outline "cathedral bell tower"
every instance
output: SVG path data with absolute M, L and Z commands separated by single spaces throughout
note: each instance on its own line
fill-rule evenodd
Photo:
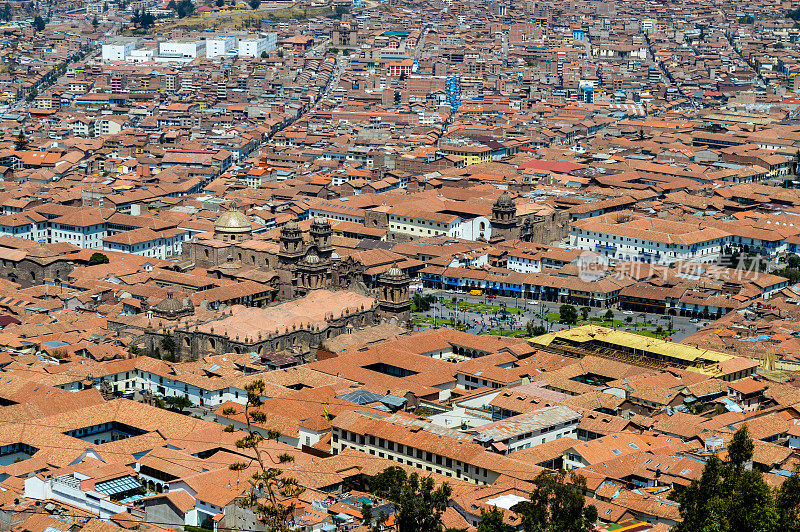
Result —
M 411 301 L 409 292 L 410 278 L 394 264 L 387 271 L 380 276 L 377 282 L 378 298 L 378 308 L 380 317 L 389 320 L 396 319 L 398 323 L 406 323 L 410 318 Z
M 295 221 L 291 220 L 281 228 L 280 235 L 280 240 L 279 261 L 284 264 L 295 264 L 304 254 L 304 244 L 301 230 Z

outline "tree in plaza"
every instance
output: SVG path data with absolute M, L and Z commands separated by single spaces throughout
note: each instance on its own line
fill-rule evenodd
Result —
M 614 316 L 614 312 L 613 311 L 609 309 L 604 315 L 605 319 L 609 320 L 613 320 Z
M 170 396 L 165 399 L 165 403 L 171 407 L 176 409 L 182 412 L 187 408 L 194 406 L 193 402 L 186 396 L 179 395 L 177 396 Z
M 248 3 L 251 8 L 251 9 L 255 10 L 258 9 L 261 4 L 261 0 L 249 0 Z
M 437 487 L 433 479 L 429 477 L 420 478 L 417 473 L 407 474 L 405 470 L 395 466 L 386 469 L 370 479 L 369 484 L 370 491 L 376 495 L 394 502 L 399 508 L 395 517 L 398 532 L 415 532 L 420 531 L 435 532 L 443 530 L 442 515 L 446 509 L 452 490 L 446 482 Z
M 256 380 L 244 386 L 247 397 L 243 412 L 246 425 L 246 435 L 235 443 L 241 454 L 249 455 L 249 462 L 237 462 L 229 465 L 229 470 L 238 471 L 246 469 L 251 465 L 257 465 L 257 471 L 251 475 L 250 481 L 251 487 L 250 494 L 241 502 L 242 506 L 250 509 L 259 515 L 261 523 L 272 532 L 288 532 L 294 529 L 292 522 L 295 511 L 295 504 L 283 504 L 281 500 L 297 498 L 305 490 L 299 486 L 296 479 L 285 475 L 277 465 L 293 462 L 295 458 L 286 452 L 274 458 L 261 444 L 267 439 L 253 425 L 264 425 L 267 420 L 266 413 L 258 409 L 264 404 L 262 398 L 266 392 L 266 386 L 263 380 Z M 227 415 L 236 415 L 235 408 L 226 409 Z M 279 435 L 277 430 L 268 430 L 268 436 Z
M 524 532 L 587 532 L 593 528 L 598 516 L 596 507 L 592 505 L 586 506 L 584 494 L 586 487 L 585 478 L 579 475 L 573 475 L 568 481 L 566 472 L 545 470 L 536 477 L 533 490 L 529 501 L 520 502 L 511 507 L 511 511 L 520 516 Z
M 591 310 L 589 307 L 583 306 L 585 307 L 581 307 L 580 311 L 583 321 L 588 320 L 589 315 Z
M 415 311 L 420 312 L 425 312 L 431 309 L 431 304 L 435 301 L 434 296 L 429 294 L 427 295 L 415 294 L 412 298 L 412 306 Z
M 560 320 L 567 324 L 576 324 L 578 320 L 578 313 L 576 309 L 573 305 L 565 304 L 560 306 L 559 310 Z
M 539 336 L 547 333 L 547 328 L 541 325 L 535 325 L 530 320 L 526 325 L 526 331 L 528 335 L 533 336 Z
M 38 32 L 40 32 L 44 30 L 46 26 L 45 22 L 41 16 L 37 15 L 34 20 L 32 24 L 33 29 Z

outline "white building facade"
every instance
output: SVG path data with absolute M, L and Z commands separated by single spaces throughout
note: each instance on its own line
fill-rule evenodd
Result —
M 270 33 L 258 38 L 248 38 L 239 40 L 238 55 L 241 57 L 251 58 L 260 57 L 264 53 L 268 54 L 276 48 L 277 44 L 277 33 Z
M 101 55 L 103 63 L 117 61 L 126 61 L 128 57 L 135 49 L 135 42 L 127 42 L 129 43 L 111 44 L 102 44 Z
M 206 57 L 211 58 L 228 55 L 235 47 L 235 38 L 231 36 L 226 36 L 206 40 Z

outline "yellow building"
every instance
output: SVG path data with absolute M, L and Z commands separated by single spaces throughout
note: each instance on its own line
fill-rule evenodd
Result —
M 740 380 L 754 374 L 761 362 L 713 350 L 652 338 L 634 333 L 590 325 L 586 325 L 533 337 L 529 341 L 532 345 L 549 351 L 576 357 L 591 355 L 609 358 L 632 364 L 656 368 L 676 367 L 728 381 Z
M 492 161 L 491 160 L 492 149 L 487 146 L 469 144 L 471 145 L 448 145 L 440 146 L 439 151 L 446 155 L 456 155 L 464 158 L 465 166 Z

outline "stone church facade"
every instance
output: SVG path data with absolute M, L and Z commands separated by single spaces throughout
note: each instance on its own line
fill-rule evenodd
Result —
M 314 219 L 309 232 L 311 239 L 305 240 L 301 230 L 295 221 L 291 221 L 281 228 L 279 243 L 253 238 L 251 221 L 241 212 L 231 209 L 216 220 L 213 239 L 194 239 L 183 244 L 183 260 L 208 270 L 219 277 L 237 278 L 244 269 L 261 270 L 261 275 L 268 279 L 273 291 L 272 300 L 279 301 L 300 297 L 316 289 L 343 289 L 363 279 L 363 265 L 349 257 L 345 259 L 339 256 L 331 242 L 332 230 L 329 220 L 321 218 Z

